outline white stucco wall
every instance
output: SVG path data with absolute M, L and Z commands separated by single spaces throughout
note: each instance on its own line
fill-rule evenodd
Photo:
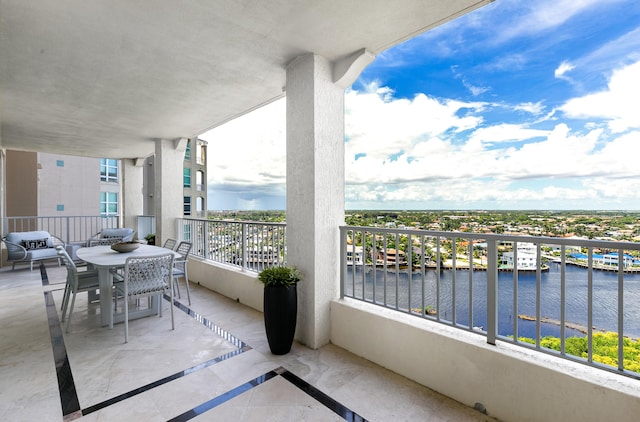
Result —
M 636 421 L 640 412 L 640 381 L 636 380 L 502 342 L 494 346 L 488 344 L 483 336 L 450 327 L 354 300 L 334 300 L 331 305 L 332 323 L 331 341 L 335 344 L 443 394 L 472 407 L 477 403 L 482 403 L 490 415 L 504 421 Z
M 194 258 L 189 258 L 188 273 L 190 282 L 195 282 L 211 290 L 230 298 L 259 311 L 263 313 L 263 293 L 264 287 L 257 279 L 257 274 L 254 272 L 242 270 L 232 266 L 227 266 L 220 264 L 215 264 L 210 261 L 201 260 Z

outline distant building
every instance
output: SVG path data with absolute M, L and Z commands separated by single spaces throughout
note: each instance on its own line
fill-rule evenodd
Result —
M 183 170 L 183 213 L 185 217 L 207 218 L 207 142 L 197 138 L 188 140 L 184 155 Z M 145 196 L 144 209 L 144 213 L 152 216 L 154 208 L 154 203 L 153 194 L 155 186 L 155 174 L 153 170 L 154 162 L 154 157 L 150 156 L 145 161 L 144 187 L 143 192 Z
M 119 160 L 71 156 L 45 153 L 7 150 L 7 184 L 6 188 L 7 198 L 7 217 L 30 216 L 114 216 L 123 214 L 121 200 L 122 194 L 121 169 Z
M 516 268 L 519 270 L 536 270 L 537 266 L 537 248 L 533 243 L 520 242 L 517 245 L 517 254 L 512 251 L 502 253 L 500 259 L 499 268 L 504 269 L 512 269 Z M 517 263 L 517 267 L 514 267 L 514 255 L 517 255 Z
M 7 150 L 6 181 L 6 213 L 7 217 L 44 216 L 122 216 L 122 169 L 120 160 L 62 155 L 45 153 Z M 205 218 L 206 214 L 207 170 L 206 171 L 207 142 L 199 139 L 192 139 L 188 141 L 184 157 L 183 184 L 184 215 Z M 145 159 L 143 190 L 144 200 L 143 205 L 144 215 L 154 215 L 153 193 L 155 176 L 153 168 L 154 156 Z

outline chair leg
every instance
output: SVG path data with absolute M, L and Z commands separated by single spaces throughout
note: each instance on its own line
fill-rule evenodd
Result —
M 128 297 L 125 296 L 124 307 L 125 305 L 125 313 L 124 317 L 125 331 L 125 343 L 128 343 Z
M 69 332 L 70 324 L 71 319 L 74 306 L 76 297 L 76 293 L 74 291 L 71 301 L 71 307 L 70 305 L 69 313 L 67 319 L 65 331 L 68 333 Z
M 171 324 L 172 330 L 175 330 L 174 317 L 174 306 L 173 301 L 174 303 L 173 296 L 173 289 L 170 289 L 171 292 L 170 297 L 170 306 Z
M 178 278 L 179 277 L 175 277 L 171 279 L 174 281 L 173 288 L 177 292 L 178 298 L 179 299 L 181 299 L 181 295 L 179 287 Z
M 187 272 L 186 265 L 185 266 L 184 276 L 186 287 L 188 299 L 188 304 L 191 305 L 190 294 L 189 283 L 188 276 Z
M 66 302 L 68 300 L 69 292 L 69 283 L 66 283 L 63 295 L 63 298 L 61 306 L 61 310 L 63 310 Z M 62 320 L 63 322 L 64 320 L 64 315 L 63 313 Z
M 113 292 L 114 308 L 113 312 L 110 313 L 109 320 L 109 329 L 113 329 L 113 324 L 114 314 L 117 313 L 117 309 L 118 295 L 117 289 L 114 289 Z
M 62 312 L 61 321 L 64 322 L 65 320 L 67 310 L 71 293 L 71 288 L 67 287 L 64 294 L 62 308 Z M 74 297 L 75 299 L 75 294 Z

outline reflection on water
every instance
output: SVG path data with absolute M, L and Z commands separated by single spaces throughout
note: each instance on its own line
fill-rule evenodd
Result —
M 486 291 L 487 279 L 485 271 L 473 271 L 470 279 L 469 270 L 455 270 L 455 284 L 453 270 L 441 270 L 439 285 L 436 270 L 426 270 L 423 284 L 421 272 L 402 272 L 398 274 L 368 267 L 363 275 L 362 267 L 356 267 L 355 275 L 351 266 L 347 271 L 345 295 L 363 299 L 363 284 L 365 300 L 372 301 L 375 294 L 376 302 L 406 310 L 410 308 L 420 310 L 423 306 L 438 309 L 440 318 L 465 326 L 486 328 Z M 538 292 L 535 273 L 518 273 L 517 304 L 514 308 L 514 284 L 512 272 L 500 272 L 498 276 L 498 334 L 508 336 L 513 334 L 515 317 L 519 336 L 536 338 L 536 322 L 517 318 L 519 314 L 536 317 L 536 299 Z M 613 272 L 593 271 L 593 295 L 592 323 L 595 330 L 618 331 L 618 274 Z M 588 326 L 588 270 L 567 265 L 565 279 L 565 320 L 578 326 Z M 550 270 L 542 273 L 539 291 L 540 298 L 541 316 L 553 320 L 560 320 L 562 290 L 559 264 L 550 263 Z M 640 274 L 625 274 L 623 294 L 624 317 L 623 335 L 640 339 L 640 318 L 637 311 L 640 307 Z M 541 323 L 541 336 L 560 336 L 560 327 L 553 323 Z M 566 336 L 585 336 L 577 329 L 565 328 Z M 472 303 L 473 321 L 469 323 L 470 302 Z

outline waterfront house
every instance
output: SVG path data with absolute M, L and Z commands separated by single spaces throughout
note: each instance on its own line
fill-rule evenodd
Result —
M 536 270 L 537 266 L 537 259 L 538 257 L 536 247 L 533 243 L 519 242 L 517 245 L 517 254 L 512 251 L 503 252 L 500 256 L 500 263 L 499 265 L 501 269 L 514 269 L 514 255 L 517 255 L 517 268 L 519 270 L 529 271 Z
M 346 255 L 347 265 L 363 265 L 364 261 L 364 254 L 362 246 L 356 246 L 348 245 Z
M 604 267 L 613 268 L 617 268 L 619 261 L 619 257 L 618 253 L 595 254 L 592 254 L 593 266 L 600 268 Z M 622 265 L 625 268 L 629 268 L 635 266 L 639 266 L 640 262 L 630 254 L 623 254 Z M 577 262 L 585 266 L 588 265 L 588 255 L 583 253 L 572 253 L 568 256 Z
M 404 251 L 398 249 L 390 248 L 379 250 L 377 252 L 376 262 L 380 265 L 395 266 L 396 264 L 404 266 L 408 264 Z

